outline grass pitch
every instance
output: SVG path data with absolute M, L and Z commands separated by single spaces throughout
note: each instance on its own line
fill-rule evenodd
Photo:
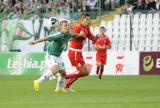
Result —
M 43 82 L 40 87 L 40 92 L 36 94 L 33 90 L 32 83 L 33 80 L 39 77 L 40 76 L 0 76 L 0 108 L 160 108 L 160 76 L 104 76 L 102 80 L 97 80 L 97 77 L 88 77 L 79 79 L 72 87 L 77 91 L 73 93 L 54 93 L 53 89 L 55 86 L 56 81 L 54 80 L 50 81 L 48 80 Z

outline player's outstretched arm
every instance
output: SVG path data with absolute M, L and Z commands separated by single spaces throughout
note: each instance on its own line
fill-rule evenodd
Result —
M 48 39 L 48 36 L 42 38 L 41 39 L 29 42 L 29 45 L 34 45 L 41 42 L 48 41 L 49 37 Z

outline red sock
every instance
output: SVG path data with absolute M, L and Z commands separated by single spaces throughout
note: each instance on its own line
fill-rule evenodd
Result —
M 71 79 L 69 78 L 73 79 L 71 78 L 77 78 L 85 76 L 84 72 L 79 68 L 77 68 L 77 72 L 76 72 L 66 75 L 66 79 Z
M 73 73 L 66 75 L 66 79 L 69 79 L 82 77 L 84 76 L 83 72 L 78 72 L 80 73 Z
M 70 78 L 69 80 L 68 78 L 65 86 L 65 88 L 69 88 L 71 85 L 71 84 L 75 82 L 78 78 Z
M 87 76 L 80 70 L 79 69 L 79 73 L 74 73 L 67 75 L 66 74 L 66 79 L 67 79 L 65 87 L 68 88 L 80 77 Z
M 104 66 L 102 64 L 99 75 L 99 79 L 101 79 L 103 74 L 104 68 Z

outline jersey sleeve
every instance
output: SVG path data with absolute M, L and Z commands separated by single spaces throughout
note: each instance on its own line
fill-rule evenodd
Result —
M 95 38 L 93 34 L 91 32 L 89 27 L 88 30 L 88 36 L 87 36 L 89 40 L 95 41 Z
M 49 35 L 48 37 L 49 39 L 48 40 L 50 41 L 57 40 L 61 37 L 59 36 L 63 34 L 60 32 L 57 33 L 54 33 Z
M 78 25 L 73 25 L 72 28 L 72 32 L 76 33 L 80 33 L 81 29 L 80 25 L 76 24 Z
M 111 46 L 111 43 L 109 38 L 107 37 L 105 37 L 106 43 L 107 46 Z
M 72 38 L 73 34 L 69 32 L 67 35 L 68 35 L 67 38 L 69 40 Z

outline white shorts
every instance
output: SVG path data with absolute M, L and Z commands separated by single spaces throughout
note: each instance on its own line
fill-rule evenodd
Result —
M 49 55 L 47 52 L 46 55 L 46 63 L 48 68 L 50 68 L 54 65 L 58 65 L 59 69 L 61 70 L 65 69 L 64 63 L 63 62 L 61 56 L 59 57 L 53 56 L 55 55 Z

